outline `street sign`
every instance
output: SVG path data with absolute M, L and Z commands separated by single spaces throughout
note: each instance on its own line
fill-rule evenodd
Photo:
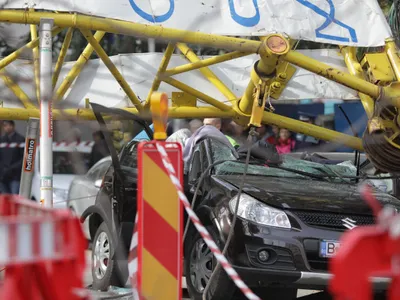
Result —
M 179 143 L 151 141 L 141 143 L 138 148 L 138 228 L 138 263 L 137 288 L 141 299 L 168 300 L 182 299 L 181 285 L 183 248 L 182 246 L 183 212 L 177 191 L 163 165 L 162 159 L 156 148 L 156 143 L 160 143 L 166 151 L 176 172 L 178 178 L 183 185 L 183 168 L 182 149 Z

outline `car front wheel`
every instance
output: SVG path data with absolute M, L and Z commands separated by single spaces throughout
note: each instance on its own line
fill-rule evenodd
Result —
M 217 263 L 212 253 L 196 229 L 191 228 L 192 232 L 187 235 L 189 237 L 194 237 L 187 241 L 187 245 L 185 248 L 185 273 L 187 286 L 191 299 L 198 300 L 202 300 L 202 296 L 205 288 L 215 268 Z M 232 298 L 235 291 L 235 287 L 232 281 L 228 277 L 224 270 L 221 267 L 214 276 L 207 294 L 207 299 L 223 300 Z M 208 225 L 207 229 L 210 234 L 219 247 L 221 246 L 217 235 L 212 227 Z
M 116 275 L 114 271 L 115 268 L 113 259 L 111 261 L 112 254 L 115 251 L 113 243 L 111 239 L 111 234 L 105 222 L 103 222 L 99 227 L 96 232 L 92 245 L 92 267 L 93 289 L 97 290 L 106 291 L 110 285 L 116 285 Z

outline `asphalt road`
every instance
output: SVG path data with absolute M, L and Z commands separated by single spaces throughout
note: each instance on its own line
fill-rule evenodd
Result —
M 121 300 L 131 300 L 134 298 L 129 296 L 125 297 L 121 297 L 122 295 L 130 292 L 130 289 L 120 289 L 115 288 L 110 290 L 109 292 L 102 292 L 90 291 L 94 299 L 100 299 L 104 298 L 111 299 L 110 296 L 120 296 L 115 299 Z M 306 290 L 299 290 L 297 298 L 300 298 L 304 300 L 312 300 L 310 299 L 316 300 L 325 299 L 325 297 L 319 297 L 319 291 Z M 87 251 L 86 255 L 87 263 L 87 268 L 85 272 L 85 279 L 84 277 L 85 286 L 90 286 L 92 282 L 91 269 L 90 271 L 91 261 L 91 251 Z M 187 283 L 183 282 L 183 300 L 190 300 L 186 290 L 186 284 Z

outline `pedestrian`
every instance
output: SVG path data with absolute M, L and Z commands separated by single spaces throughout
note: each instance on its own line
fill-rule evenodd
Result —
M 222 132 L 229 141 L 233 147 L 237 149 L 240 145 L 238 144 L 236 140 L 229 135 L 224 132 L 223 131 L 222 125 L 222 120 L 219 118 L 205 118 L 203 122 L 204 125 L 210 125 L 216 128 Z
M 271 128 L 271 134 L 267 137 L 266 141 L 271 144 L 274 145 L 276 145 L 278 142 L 280 135 L 280 128 L 278 126 L 274 125 L 272 125 Z
M 201 120 L 197 119 L 194 119 L 189 122 L 189 128 L 192 133 L 192 134 L 198 130 L 199 128 L 203 126 L 203 122 Z
M 101 131 L 97 131 L 92 134 L 94 142 L 90 156 L 89 168 L 90 168 L 100 160 L 110 154 L 104 135 Z
M 24 152 L 24 148 L 19 147 L 20 144 L 25 142 L 25 138 L 15 131 L 15 122 L 11 120 L 7 120 L 3 122 L 3 129 L 5 134 L 0 138 L 0 143 L 6 143 L 7 145 L 12 143 L 16 143 L 18 145 L 15 147 L 4 147 L 0 148 L 0 192 L 4 194 L 19 194 L 22 167 Z
M 290 131 L 282 127 L 279 131 L 279 137 L 275 145 L 277 150 L 279 154 L 285 154 L 290 153 L 294 151 L 296 142 L 291 136 L 291 135 Z

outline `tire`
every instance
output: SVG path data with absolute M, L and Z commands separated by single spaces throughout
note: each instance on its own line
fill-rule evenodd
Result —
M 118 285 L 115 262 L 111 258 L 115 250 L 113 242 L 111 239 L 111 233 L 104 221 L 98 228 L 94 237 L 92 245 L 92 269 L 93 289 L 102 291 L 106 291 L 110 285 Z
M 187 240 L 187 244 L 185 247 L 185 259 L 184 270 L 186 277 L 187 289 L 192 300 L 202 300 L 203 295 L 203 291 L 217 263 L 214 257 L 200 235 L 192 225 L 187 236 L 192 238 Z M 236 289 L 235 285 L 222 268 L 219 268 L 213 279 L 207 294 L 207 299 L 218 300 L 227 300 L 232 299 Z M 219 247 L 221 248 L 221 243 L 215 231 L 211 225 L 206 228 Z

